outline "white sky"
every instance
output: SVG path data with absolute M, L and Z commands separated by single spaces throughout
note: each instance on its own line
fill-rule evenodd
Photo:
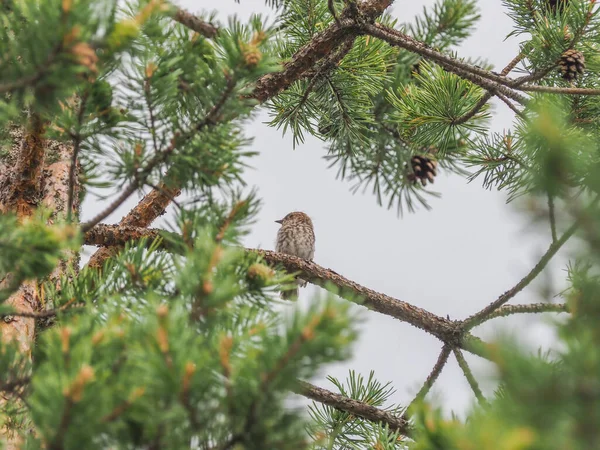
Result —
M 478 181 L 469 184 L 459 176 L 438 175 L 434 188 L 443 194 L 441 200 L 431 199 L 432 211 L 422 209 L 399 218 L 394 211 L 378 206 L 373 195 L 350 194 L 350 184 L 336 179 L 336 169 L 327 169 L 325 143 L 309 138 L 293 151 L 290 135 L 282 136 L 280 131 L 266 126 L 267 115 L 262 113 L 259 118 L 247 127 L 247 135 L 255 138 L 252 149 L 259 152 L 245 178 L 250 186 L 256 186 L 264 204 L 258 220 L 244 244 L 273 250 L 278 224 L 273 222 L 292 210 L 303 210 L 313 218 L 316 234 L 316 262 L 368 287 L 453 319 L 463 318 L 483 307 L 512 286 L 530 270 L 549 244 L 549 228 L 531 225 L 527 217 L 517 213 L 515 206 L 505 204 L 506 197 L 503 193 L 484 191 Z M 391 381 L 397 392 L 392 400 L 405 405 L 419 389 L 437 359 L 441 343 L 424 332 L 391 318 L 361 309 L 366 320 L 352 360 L 343 364 L 327 367 L 321 378 L 312 381 L 331 390 L 333 386 L 323 379 L 328 374 L 344 379 L 350 368 L 367 375 L 372 368 L 381 382 Z M 512 27 L 499 1 L 481 0 L 479 4 L 482 16 L 475 33 L 458 51 L 460 56 L 484 56 L 499 70 L 518 53 L 518 39 L 503 40 Z M 548 315 L 496 319 L 486 326 L 475 329 L 475 335 L 492 340 L 499 332 L 514 331 L 533 348 L 540 344 L 546 346 L 553 340 L 553 332 L 546 324 L 552 317 Z M 433 391 L 435 396 L 448 409 L 462 414 L 473 401 L 472 393 L 452 355 Z M 263 0 L 241 0 L 239 5 L 232 0 L 180 0 L 179 4 L 192 12 L 217 9 L 223 23 L 230 13 L 246 19 L 252 12 L 268 12 Z M 427 5 L 432 5 L 434 1 L 396 0 L 392 13 L 402 22 L 409 21 Z M 494 386 L 489 365 L 479 358 L 465 354 L 486 393 Z M 512 116 L 504 104 L 497 104 L 491 130 L 498 131 L 510 126 Z M 535 283 L 511 302 L 524 303 L 542 300 Z M 104 206 L 90 195 L 83 207 L 83 221 L 90 218 Z M 554 265 L 555 293 L 559 290 L 565 259 Z M 138 199 L 134 198 L 105 221 L 114 224 Z M 313 287 L 301 291 L 301 300 L 311 297 L 317 288 Z

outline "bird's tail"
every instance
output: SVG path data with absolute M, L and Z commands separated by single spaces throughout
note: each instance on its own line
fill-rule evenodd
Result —
M 297 300 L 297 299 L 299 295 L 299 289 L 300 288 L 296 287 L 295 288 L 291 288 L 287 290 L 281 291 L 281 298 L 285 300 Z
M 285 300 L 297 300 L 297 299 L 299 295 L 299 287 L 303 287 L 306 286 L 307 282 L 301 279 L 297 279 L 296 284 L 297 282 L 297 287 L 292 287 L 286 290 L 282 291 L 281 292 L 281 298 Z

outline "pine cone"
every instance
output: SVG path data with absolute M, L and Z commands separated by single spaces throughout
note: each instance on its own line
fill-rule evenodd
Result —
M 559 70 L 563 78 L 568 81 L 573 81 L 579 77 L 577 76 L 583 75 L 585 68 L 585 59 L 583 54 L 579 51 L 573 49 L 569 49 L 562 54 L 558 63 L 559 65 Z
M 408 175 L 408 179 L 414 183 L 420 181 L 423 186 L 426 186 L 428 181 L 433 184 L 434 178 L 437 174 L 437 161 L 424 156 L 414 155 L 410 161 L 413 172 Z

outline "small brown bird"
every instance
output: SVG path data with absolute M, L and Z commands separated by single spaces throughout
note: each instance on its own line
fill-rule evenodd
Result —
M 282 225 L 277 234 L 276 251 L 287 254 L 296 256 L 306 260 L 312 261 L 314 256 L 315 244 L 315 238 L 312 221 L 309 216 L 302 212 L 291 212 L 282 219 L 274 221 Z M 283 291 L 281 295 L 283 299 L 290 299 L 298 297 L 298 287 L 294 290 Z M 306 281 L 298 278 L 297 283 L 300 288 L 306 286 Z

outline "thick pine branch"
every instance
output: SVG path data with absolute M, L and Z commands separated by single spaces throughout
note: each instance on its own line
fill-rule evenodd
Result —
M 390 316 L 424 330 L 446 343 L 457 346 L 483 357 L 487 357 L 483 342 L 468 333 L 463 333 L 460 328 L 461 323 L 449 320 L 406 302 L 402 301 L 360 285 L 338 274 L 334 271 L 294 256 L 267 250 L 253 249 L 246 250 L 260 255 L 267 263 L 281 266 L 289 273 L 301 273 L 302 278 L 313 284 L 324 288 L 348 300 L 383 314 Z M 147 237 L 149 243 L 162 235 L 168 238 L 163 241 L 163 247 L 169 247 L 169 242 L 181 242 L 181 238 L 176 234 L 160 230 L 137 227 L 121 227 L 114 225 L 99 224 L 85 234 L 84 241 L 87 245 L 105 246 L 109 245 L 121 246 L 130 241 Z
M 89 237 L 92 241 L 99 239 L 103 236 L 107 238 L 111 243 L 97 250 L 91 257 L 87 266 L 99 269 L 107 259 L 117 254 L 120 249 L 127 241 L 127 234 L 134 235 L 134 241 L 143 237 L 143 231 L 146 231 L 146 238 L 149 230 L 143 230 L 147 227 L 157 218 L 164 213 L 167 207 L 182 191 L 177 187 L 172 187 L 163 183 L 155 188 L 154 188 L 140 200 L 136 206 L 125 216 L 121 220 L 118 227 L 109 228 L 102 224 L 99 224 L 92 228 L 86 235 L 86 239 Z M 159 235 L 157 233 L 150 232 L 152 241 Z M 90 244 L 93 245 L 102 245 L 100 244 Z
M 409 422 L 403 417 L 397 416 L 389 412 L 367 404 L 324 389 L 303 381 L 298 381 L 298 387 L 293 391 L 298 394 L 321 403 L 373 422 L 378 422 L 384 425 L 388 425 L 391 430 L 400 432 L 402 435 L 409 436 L 411 431 Z
M 171 16 L 174 20 L 192 30 L 208 38 L 214 38 L 218 33 L 218 28 L 211 24 L 206 22 L 193 14 L 181 8 L 174 7 L 171 13 Z
M 329 269 L 324 268 L 312 262 L 289 255 L 267 250 L 247 249 L 261 255 L 268 263 L 281 266 L 290 273 L 301 273 L 303 279 L 333 292 L 346 299 L 415 326 L 428 332 L 447 344 L 454 344 L 472 353 L 487 358 L 482 341 L 465 331 L 475 326 L 475 315 L 462 322 L 454 322 L 420 308 L 411 304 L 372 290 L 350 280 Z M 161 237 L 165 237 L 161 244 L 163 248 L 172 249 L 171 242 L 180 242 L 181 238 L 176 234 L 161 230 L 135 226 L 98 224 L 84 235 L 84 244 L 110 248 L 121 247 L 127 243 L 145 238 L 150 243 Z M 485 311 L 501 299 L 503 303 L 479 318 L 477 324 L 490 319 L 518 313 L 530 313 L 550 311 L 559 312 L 567 311 L 566 305 L 537 304 L 506 306 L 501 306 L 519 292 L 540 273 L 551 258 L 574 231 L 573 226 L 560 240 L 555 243 L 526 277 L 492 304 Z M 444 359 L 441 353 L 439 363 Z
M 521 104 L 526 105 L 528 99 L 516 91 L 531 92 L 537 92 L 572 95 L 596 96 L 600 95 L 600 89 L 571 87 L 567 88 L 525 84 L 528 80 L 537 79 L 538 75 L 534 74 L 530 77 L 518 79 L 512 79 L 461 61 L 443 54 L 431 48 L 425 44 L 397 30 L 378 24 L 365 23 L 360 25 L 360 32 L 383 40 L 392 45 L 415 53 L 441 66 L 446 70 L 474 83 L 494 94 L 501 94 Z
M 301 272 L 302 279 L 335 293 L 342 297 L 373 310 L 408 323 L 433 335 L 444 342 L 455 341 L 459 335 L 456 323 L 443 317 L 438 316 L 411 304 L 372 290 L 342 276 L 330 269 L 326 269 L 314 263 L 294 256 L 267 250 L 248 249 L 262 256 L 264 260 L 270 264 L 282 266 L 289 273 Z
M 394 0 L 368 0 L 358 4 L 350 3 L 341 14 L 339 21 L 335 21 L 324 30 L 316 34 L 309 42 L 296 52 L 290 60 L 284 64 L 281 71 L 265 75 L 258 80 L 251 97 L 263 102 L 275 96 L 297 81 L 303 79 L 310 70 L 314 68 L 316 64 L 333 53 L 338 48 L 349 41 L 354 40 L 359 33 L 357 22 L 372 22 L 383 13 L 386 8 L 392 4 Z
M 324 60 L 327 70 L 331 70 L 336 66 L 330 63 L 333 54 L 336 60 L 344 57 L 351 48 L 351 44 L 358 35 L 356 25 L 358 17 L 362 21 L 375 21 L 394 0 L 369 0 L 360 4 L 358 8 L 354 5 L 350 5 L 344 9 L 341 20 L 332 24 L 322 32 L 314 36 L 312 40 L 295 53 L 290 61 L 286 63 L 281 71 L 265 75 L 258 80 L 251 96 L 263 102 L 275 96 L 296 81 L 314 75 L 314 67 Z M 165 187 L 163 183 L 164 192 L 154 189 L 121 221 L 121 225 L 146 227 L 163 212 L 180 190 L 180 186 Z M 84 225 L 84 231 L 89 231 L 92 224 L 99 222 L 125 201 L 140 185 L 139 177 L 127 187 L 108 209 L 93 219 L 90 224 Z M 90 267 L 100 268 L 107 258 L 116 255 L 118 249 L 114 247 L 110 249 L 100 249 L 93 255 L 88 263 Z M 194 16 L 181 9 L 176 9 L 173 18 L 183 24 L 193 29 L 200 24 L 194 20 Z M 320 76 L 326 75 L 319 72 Z

